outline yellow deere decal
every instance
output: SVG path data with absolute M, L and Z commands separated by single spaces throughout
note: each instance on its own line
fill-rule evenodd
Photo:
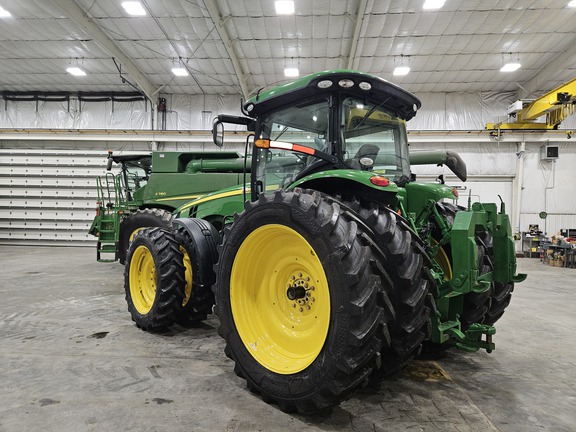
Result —
M 209 196 L 191 202 L 182 207 L 181 210 L 183 210 L 202 203 L 207 202 L 218 199 L 227 197 L 240 195 L 243 194 L 243 189 L 236 189 L 238 190 L 233 190 Z M 250 193 L 250 188 L 246 188 L 246 193 Z
M 163 201 L 182 200 L 193 200 L 203 195 L 201 194 L 198 194 L 194 195 L 190 195 L 182 196 L 167 198 L 162 198 L 156 200 L 158 201 Z

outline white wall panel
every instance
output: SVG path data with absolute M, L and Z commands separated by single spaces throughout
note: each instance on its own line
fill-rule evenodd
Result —
M 527 142 L 525 154 L 518 155 L 517 143 L 511 142 L 492 143 L 480 142 L 446 143 L 437 142 L 417 143 L 411 145 L 411 150 L 420 150 L 441 148 L 458 152 L 467 165 L 469 181 L 462 183 L 455 177 L 447 167 L 427 166 L 416 166 L 412 168 L 420 179 L 433 181 L 439 174 L 443 174 L 449 184 L 465 186 L 467 191 L 460 191 L 459 205 L 466 205 L 468 191 L 472 191 L 473 200 L 499 203 L 498 194 L 504 200 L 508 215 L 520 211 L 519 225 L 512 230 L 519 231 L 527 231 L 529 224 L 539 224 L 541 229 L 551 236 L 559 232 L 563 228 L 576 228 L 576 147 L 576 142 L 547 142 L 559 146 L 560 158 L 554 162 L 540 160 L 540 148 L 544 143 Z M 524 158 L 524 174 L 522 180 L 522 192 L 520 209 L 514 208 L 512 188 L 516 173 L 516 164 L 519 156 Z M 548 218 L 544 221 L 537 216 L 542 211 L 548 212 Z
M 541 229 L 551 235 L 558 233 L 563 228 L 576 228 L 576 168 L 576 145 L 568 142 L 558 143 L 551 142 L 547 144 L 559 145 L 559 158 L 555 161 L 541 161 L 539 153 L 541 144 L 532 144 L 527 146 L 524 161 L 525 166 L 524 171 L 521 213 L 522 214 L 520 222 L 523 230 L 527 229 L 529 224 L 539 224 Z M 549 215 L 545 221 L 537 216 L 543 211 Z
M 71 97 L 70 102 L 1 101 L 0 112 L 0 128 L 43 128 L 66 129 L 123 129 L 130 130 L 151 129 L 151 115 L 149 103 L 144 101 L 128 102 L 79 102 L 76 97 Z M 507 106 L 516 99 L 516 92 L 454 92 L 452 93 L 420 93 L 416 95 L 422 100 L 422 108 L 408 125 L 409 130 L 483 130 L 486 124 L 506 120 Z M 170 94 L 161 96 L 166 98 L 165 124 L 162 123 L 162 113 L 159 113 L 158 129 L 164 128 L 168 130 L 210 130 L 212 118 L 221 113 L 240 115 L 240 97 L 233 95 L 180 95 Z M 576 129 L 576 115 L 566 119 L 561 126 L 562 129 Z M 240 129 L 241 126 L 229 126 Z
M 99 102 L 80 102 L 76 97 L 71 97 L 70 102 L 22 101 L 9 101 L 1 100 L 0 115 L 0 128 L 25 129 L 123 129 L 131 130 L 150 129 L 151 125 L 150 103 L 144 101 L 124 102 L 113 101 Z

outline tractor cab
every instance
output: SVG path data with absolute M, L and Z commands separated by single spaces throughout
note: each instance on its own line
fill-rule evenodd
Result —
M 306 186 L 308 181 L 320 182 L 314 175 L 321 172 L 325 182 L 332 182 L 340 188 L 352 187 L 359 179 L 346 180 L 346 176 L 359 176 L 366 179 L 376 176 L 384 177 L 390 182 L 404 182 L 411 176 L 405 122 L 415 115 L 421 103 L 416 97 L 381 78 L 354 71 L 339 70 L 310 75 L 288 85 L 260 94 L 246 102 L 243 107 L 244 112 L 249 118 L 221 116 L 216 121 L 216 125 L 227 122 L 248 125 L 254 132 L 251 191 L 253 201 L 262 192 L 282 188 L 289 189 L 291 185 Z M 332 192 L 331 187 L 325 183 L 320 189 Z M 325 171 L 341 171 L 327 176 Z M 364 171 L 364 174 L 349 174 L 355 171 Z

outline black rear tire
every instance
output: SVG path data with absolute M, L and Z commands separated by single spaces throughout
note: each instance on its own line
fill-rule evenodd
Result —
M 138 230 L 148 227 L 160 227 L 169 230 L 172 228 L 172 215 L 168 210 L 153 208 L 148 209 L 140 209 L 129 215 L 120 221 L 117 256 L 120 264 L 125 264 L 126 260 L 127 252 L 131 240 L 135 235 Z
M 176 315 L 182 307 L 184 297 L 185 269 L 182 260 L 183 256 L 178 244 L 172 232 L 157 227 L 142 230 L 137 233 L 129 247 L 124 274 L 124 283 L 126 299 L 129 311 L 133 320 L 139 328 L 149 331 L 158 331 L 163 330 L 172 325 L 176 319 Z
M 219 334 L 226 340 L 225 354 L 235 362 L 235 373 L 246 380 L 249 389 L 262 395 L 264 401 L 278 404 L 283 411 L 308 414 L 336 405 L 367 379 L 379 362 L 379 353 L 390 341 L 388 327 L 394 316 L 391 300 L 394 287 L 374 256 L 377 252 L 367 233 L 336 203 L 329 203 L 320 193 L 296 189 L 290 192 L 277 191 L 270 195 L 262 194 L 257 202 L 246 203 L 244 212 L 235 216 L 233 226 L 226 228 L 219 262 L 216 267 L 216 310 L 220 320 Z M 306 361 L 299 360 L 300 347 L 305 347 Z M 290 297 L 300 289 L 302 297 Z M 311 325 L 301 331 L 300 322 Z M 267 357 L 267 352 L 273 352 L 275 356 Z
M 382 375 L 388 375 L 395 373 L 420 352 L 422 343 L 429 338 L 431 329 L 429 320 L 434 301 L 430 289 L 432 283 L 425 265 L 429 259 L 423 249 L 421 241 L 404 220 L 391 210 L 369 201 L 365 202 L 346 197 L 343 203 L 357 213 L 363 223 L 373 231 L 376 244 L 384 254 L 383 267 L 393 282 L 395 289 L 392 301 L 397 316 L 390 330 L 392 340 L 391 347 L 382 351 Z

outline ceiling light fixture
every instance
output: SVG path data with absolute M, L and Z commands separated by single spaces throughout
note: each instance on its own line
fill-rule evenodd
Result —
M 284 70 L 284 75 L 291 78 L 300 76 L 299 75 L 299 69 L 295 67 L 286 67 Z
M 500 70 L 502 72 L 513 72 L 517 70 L 521 67 L 521 64 L 519 63 L 512 62 L 504 64 Z
M 399 59 L 399 61 L 397 57 L 394 58 L 395 69 L 393 71 L 393 75 L 396 76 L 402 76 L 407 75 L 410 71 L 410 56 L 405 55 L 401 54 Z
M 576 0 L 573 0 L 569 2 L 567 6 L 569 7 L 576 8 Z
M 4 9 L 5 8 L 0 7 L 0 18 L 5 18 L 13 16 L 11 14 L 11 13 Z
M 423 7 L 423 9 L 428 10 L 435 9 L 439 9 L 443 7 L 445 2 L 445 0 L 425 0 Z
M 136 1 L 130 1 L 126 2 L 123 2 L 121 6 L 125 9 L 128 14 L 136 16 L 145 16 L 146 12 L 144 8 L 140 2 Z
M 188 70 L 183 67 L 175 67 L 173 68 L 172 69 L 172 73 L 176 76 L 180 76 L 180 77 L 189 75 Z
M 69 67 L 65 70 L 69 73 L 75 76 L 84 76 L 87 74 L 83 70 L 78 67 Z
M 521 67 L 519 53 L 513 54 L 515 53 L 502 53 L 502 63 L 503 65 L 500 70 L 502 72 L 513 72 L 517 70 Z
M 276 12 L 279 15 L 291 15 L 295 13 L 295 10 L 294 1 L 290 0 L 279 0 L 275 2 L 275 6 Z
M 397 76 L 401 76 L 406 75 L 410 72 L 410 67 L 406 66 L 399 66 L 395 68 L 393 72 L 393 75 Z

